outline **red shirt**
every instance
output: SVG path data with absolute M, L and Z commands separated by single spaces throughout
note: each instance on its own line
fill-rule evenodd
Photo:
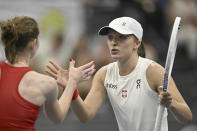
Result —
M 27 67 L 16 67 L 9 65 L 5 62 L 1 62 L 0 65 L 0 72 L 1 70 L 0 77 L 0 131 L 35 131 L 34 125 L 37 118 L 40 107 L 22 98 L 18 91 L 18 86 L 21 80 L 26 73 L 32 70 L 31 68 Z

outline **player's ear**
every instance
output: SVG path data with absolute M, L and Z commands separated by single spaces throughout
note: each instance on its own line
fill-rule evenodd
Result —
M 138 49 L 140 47 L 141 43 L 141 41 L 140 40 L 136 40 L 135 44 L 134 49 Z
M 32 50 L 36 50 L 38 47 L 38 39 L 32 39 L 34 40 L 30 41 L 30 47 Z

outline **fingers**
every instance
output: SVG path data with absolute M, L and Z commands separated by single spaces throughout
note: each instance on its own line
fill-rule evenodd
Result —
M 59 73 L 60 77 L 67 77 L 67 76 L 69 72 L 68 70 L 60 70 Z
M 92 77 L 90 76 L 87 77 L 82 80 L 85 81 L 86 81 L 90 79 Z
M 84 77 L 86 77 L 82 80 L 86 81 L 84 80 L 89 80 L 91 78 L 95 71 L 96 71 L 94 62 L 92 62 L 94 61 L 90 62 L 82 67 L 81 69 L 84 69 L 83 74 L 84 72 Z
M 165 102 L 160 102 L 159 104 L 163 105 L 168 108 L 171 106 L 172 100 Z
M 83 70 L 90 68 L 92 65 L 95 65 L 94 61 L 92 61 L 82 66 L 79 67 Z
M 97 69 L 92 69 L 92 70 L 86 73 L 85 72 L 85 76 L 89 79 L 91 78 L 94 73 L 96 70 Z M 89 78 L 89 77 L 90 77 L 90 78 Z
M 97 69 L 92 69 L 91 71 L 86 73 L 84 76 L 83 81 L 86 81 L 92 78 L 92 76 L 96 70 Z
M 95 67 L 94 63 L 92 66 L 88 68 L 83 71 L 85 73 L 89 73 L 90 74 Z M 91 73 L 91 75 L 92 75 L 92 74 Z
M 69 68 L 76 66 L 75 65 L 75 59 L 74 61 L 71 57 L 70 59 Z
M 48 65 L 46 65 L 47 69 L 51 72 L 55 74 L 57 74 L 57 70 Z
M 169 107 L 171 105 L 172 101 L 172 97 L 170 93 L 168 92 L 161 92 L 159 96 L 159 104 L 161 104 L 167 107 Z
M 50 72 L 56 74 L 57 74 L 57 71 L 61 69 L 61 67 L 52 61 L 50 59 L 49 63 L 53 66 L 51 67 L 50 65 L 46 65 L 47 69 L 49 69 Z M 54 68 L 53 69 L 53 67 L 54 67 Z
M 56 67 L 54 68 L 58 71 L 61 67 L 54 62 L 50 60 L 49 59 L 49 63 L 50 63 L 54 66 L 52 67 Z
M 161 93 L 163 90 L 163 86 L 159 86 L 158 88 L 158 92 Z
M 86 64 L 77 68 L 73 67 L 75 66 L 75 61 L 71 59 L 70 58 L 69 73 L 69 79 L 71 78 L 77 81 L 77 83 L 82 81 L 89 80 L 94 72 L 95 72 L 95 66 L 93 61 L 88 63 L 89 64 Z
M 171 106 L 172 100 L 173 99 L 169 99 L 164 101 L 160 100 L 159 103 L 159 104 L 163 105 L 168 108 L 169 107 Z
M 168 92 L 161 92 L 161 94 L 159 94 L 166 98 L 167 97 L 171 96 L 172 95 Z
M 91 71 L 91 75 L 93 75 L 96 71 L 96 69 L 94 69 Z
M 45 70 L 46 73 L 55 79 L 57 79 L 57 74 L 56 74 L 52 72 L 47 70 L 46 72 Z
M 159 98 L 160 100 L 158 101 L 163 102 L 167 101 L 172 100 L 172 97 L 170 95 L 166 97 L 164 96 L 160 96 Z
M 54 78 L 57 79 L 57 72 L 61 68 L 56 64 L 53 61 L 49 61 L 49 63 L 51 63 L 53 67 L 50 66 L 50 65 L 46 65 L 47 68 L 47 70 L 45 71 L 47 74 Z M 53 68 L 54 67 L 54 68 Z M 55 69 L 54 69 L 55 68 Z

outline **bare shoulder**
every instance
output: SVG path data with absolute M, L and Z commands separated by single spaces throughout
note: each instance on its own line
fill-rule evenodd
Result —
M 107 66 L 108 65 L 104 66 L 97 71 L 94 77 L 94 79 L 98 79 L 97 80 L 99 79 L 103 81 L 105 80 L 105 78 L 107 70 Z
M 151 63 L 148 67 L 146 71 L 146 75 L 149 85 L 155 88 L 156 88 L 156 87 L 161 85 L 163 80 L 165 69 L 159 64 L 155 62 Z
M 156 72 L 157 76 L 159 74 L 163 75 L 165 70 L 161 65 L 155 62 L 154 62 L 150 64 L 147 69 L 147 75 L 154 75 Z
M 29 72 L 27 75 L 27 79 L 29 79 L 35 82 L 39 82 L 37 83 L 41 82 L 42 84 L 42 82 L 46 83 L 55 81 L 54 78 L 51 77 L 37 72 L 33 71 Z
M 29 72 L 26 74 L 25 81 L 28 81 L 26 82 L 37 87 L 38 88 L 44 93 L 44 92 L 47 93 L 48 91 L 55 90 L 56 87 L 57 89 L 57 85 L 55 79 L 46 75 L 38 73 L 39 72 L 37 72 L 33 71 Z

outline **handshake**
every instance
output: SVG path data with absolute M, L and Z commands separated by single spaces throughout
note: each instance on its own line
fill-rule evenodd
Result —
M 45 72 L 49 75 L 54 78 L 59 85 L 66 87 L 69 80 L 74 82 L 74 83 L 78 84 L 83 81 L 89 80 L 92 76 L 96 70 L 94 61 L 92 61 L 86 64 L 79 67 L 75 67 L 75 61 L 72 59 L 70 59 L 69 69 L 64 69 L 58 65 L 54 62 L 53 61 L 49 61 L 50 65 L 45 66 L 47 67 L 47 68 Z

